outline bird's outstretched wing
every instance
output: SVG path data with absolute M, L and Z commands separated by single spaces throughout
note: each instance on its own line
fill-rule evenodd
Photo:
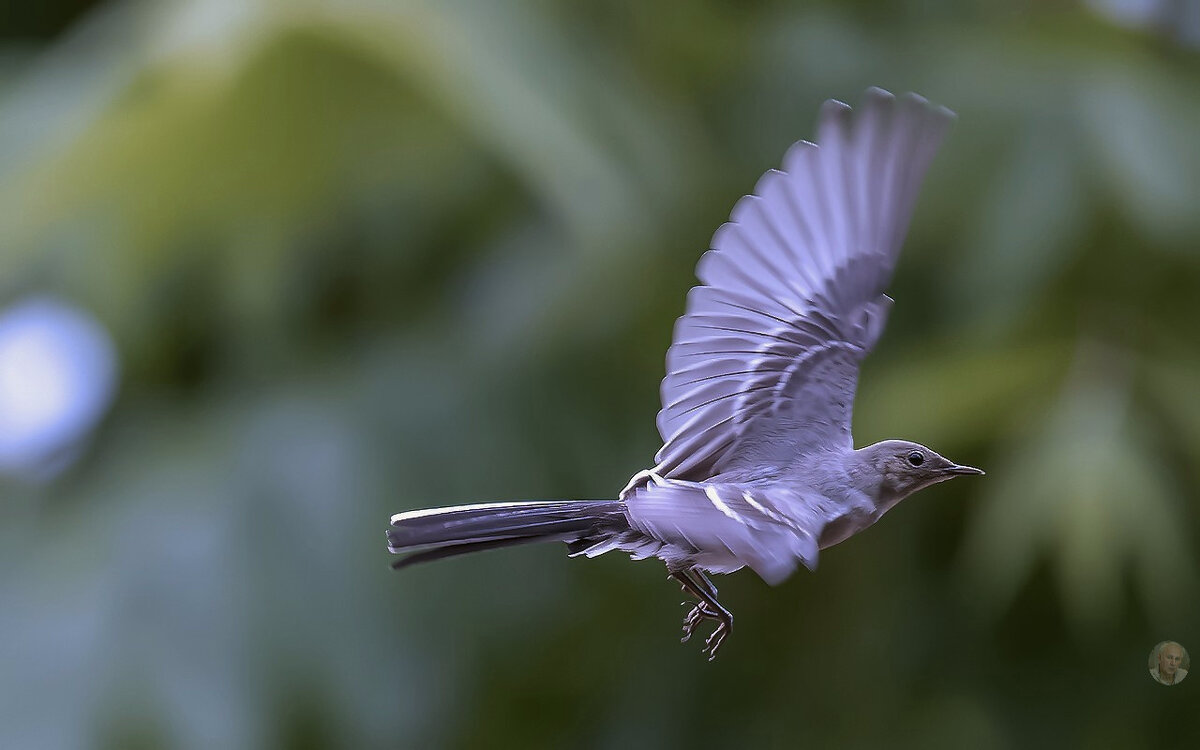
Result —
M 696 268 L 700 284 L 689 292 L 685 315 L 677 321 L 661 392 L 663 407 L 656 422 L 665 443 L 656 456 L 656 475 L 699 482 L 730 470 L 754 471 L 785 466 L 797 457 L 822 448 L 851 445 L 850 425 L 859 365 L 882 333 L 891 300 L 885 295 L 924 174 L 954 115 L 912 93 L 897 98 L 879 89 L 869 89 L 858 111 L 836 101 L 825 102 L 820 114 L 816 144 L 800 141 L 787 152 L 781 171 L 767 171 L 750 195 L 739 201 Z

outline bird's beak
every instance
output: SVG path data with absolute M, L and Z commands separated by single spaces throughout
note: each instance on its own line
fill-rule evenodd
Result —
M 974 467 L 954 464 L 944 469 L 943 472 L 950 475 L 983 475 L 986 473 L 982 470 Z

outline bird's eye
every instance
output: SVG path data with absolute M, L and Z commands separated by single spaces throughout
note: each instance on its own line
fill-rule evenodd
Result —
M 912 466 L 916 467 L 922 465 L 925 459 L 924 455 L 919 451 L 912 451 L 907 456 L 907 460 Z

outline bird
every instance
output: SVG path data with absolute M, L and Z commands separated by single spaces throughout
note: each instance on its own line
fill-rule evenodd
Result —
M 955 463 L 920 443 L 892 438 L 856 449 L 850 430 L 860 364 L 881 337 L 893 300 L 886 294 L 926 171 L 956 115 L 912 92 L 899 96 L 870 87 L 856 109 L 831 98 L 819 110 L 815 142 L 798 141 L 787 150 L 780 169 L 767 171 L 717 230 L 695 269 L 699 284 L 690 289 L 668 351 L 656 424 L 663 440 L 652 468 L 637 472 L 615 498 L 498 502 L 406 511 L 392 516 L 386 537 L 397 568 L 478 551 L 542 541 L 564 541 L 570 555 L 590 558 L 615 550 L 638 560 L 657 558 L 694 604 L 684 618 L 681 641 L 687 642 L 702 622 L 716 623 L 701 650 L 712 661 L 732 631 L 733 618 L 709 576 L 749 568 L 771 586 L 783 582 L 801 565 L 815 572 L 819 552 L 866 529 L 908 495 L 953 477 L 984 474 L 980 469 Z

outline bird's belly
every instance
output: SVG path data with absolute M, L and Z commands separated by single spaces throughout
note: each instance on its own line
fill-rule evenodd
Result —
M 836 545 L 873 524 L 878 519 L 878 515 L 867 510 L 855 508 L 829 521 L 823 528 L 818 541 L 818 548 L 823 549 Z

